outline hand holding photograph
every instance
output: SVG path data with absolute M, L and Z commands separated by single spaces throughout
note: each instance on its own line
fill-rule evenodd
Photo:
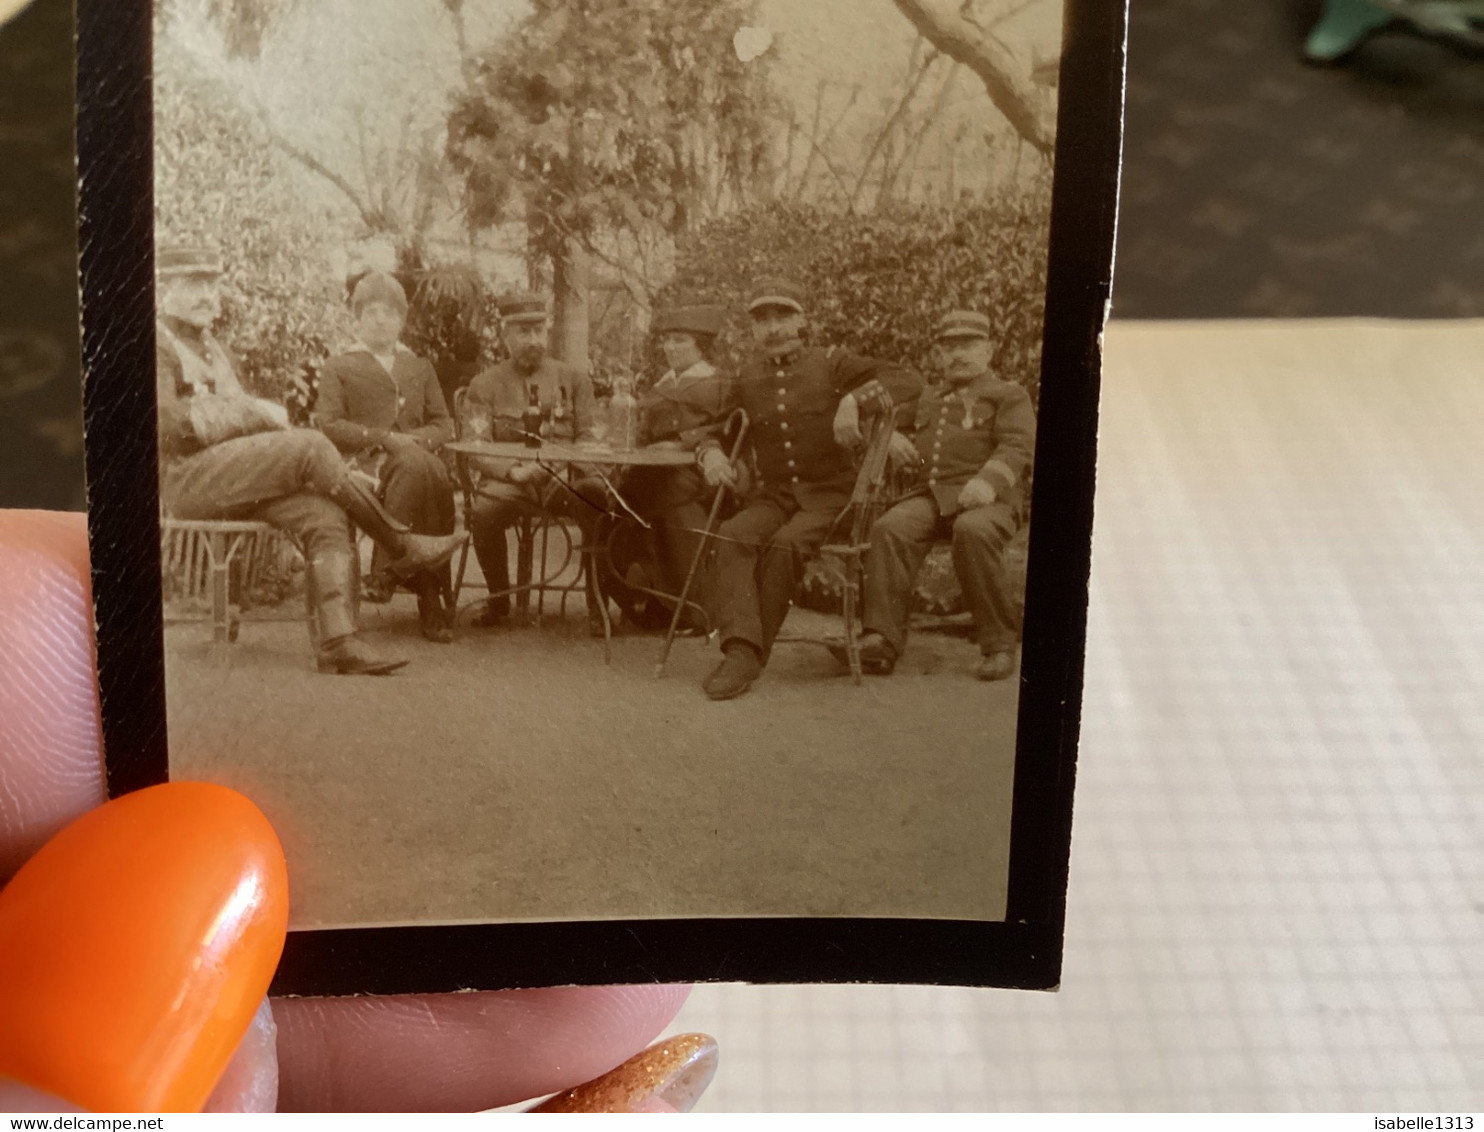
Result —
M 1053 988 L 1059 977 L 1085 618 L 1100 339 L 1110 287 L 1122 95 L 1123 6 L 1072 0 L 155 0 L 152 6 L 79 2 L 79 125 L 90 522 L 110 789 L 116 794 L 175 778 L 234 786 L 267 813 L 286 848 L 293 900 L 278 993 L 337 994 L 672 980 L 935 982 Z

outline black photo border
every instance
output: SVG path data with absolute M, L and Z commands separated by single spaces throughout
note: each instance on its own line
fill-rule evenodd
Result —
M 689 981 L 916 983 L 1050 989 L 1059 984 L 1083 675 L 1102 332 L 1110 293 L 1121 141 L 1126 5 L 1117 0 L 1066 0 L 1040 400 L 1013 800 L 1007 917 L 995 922 L 869 918 L 710 918 L 331 929 L 291 932 L 272 991 L 296 996 L 436 992 L 464 989 Z M 78 0 L 78 155 L 86 452 L 99 677 L 109 793 L 114 796 L 166 781 L 168 768 L 155 420 L 151 58 L 150 0 Z

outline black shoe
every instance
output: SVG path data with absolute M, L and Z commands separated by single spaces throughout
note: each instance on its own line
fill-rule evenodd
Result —
M 385 658 L 378 655 L 354 634 L 325 642 L 317 658 L 317 667 L 320 672 L 341 675 L 385 675 L 404 667 L 408 662 L 404 659 Z
M 898 658 L 895 649 L 880 633 L 868 632 L 860 640 L 860 655 L 863 673 L 888 677 L 892 673 Z
M 429 599 L 419 596 L 419 618 L 421 635 L 426 639 L 436 643 L 451 643 L 454 638 L 454 633 L 440 601 L 428 602 Z
M 435 643 L 450 643 L 454 639 L 451 610 L 445 608 L 445 595 L 442 581 L 436 576 L 424 574 L 412 580 L 410 584 L 417 596 L 420 632 L 424 638 Z
M 507 624 L 510 616 L 510 607 L 508 601 L 493 600 L 486 602 L 480 614 L 473 619 L 471 623 L 476 628 L 488 629 L 502 627 Z
M 1006 650 L 983 655 L 975 668 L 975 675 L 978 679 L 986 681 L 997 681 L 1006 679 L 1013 675 L 1015 668 L 1015 654 L 1013 650 Z
M 763 665 L 756 651 L 749 645 L 735 645 L 725 651 L 724 659 L 703 682 L 703 690 L 710 699 L 718 701 L 736 698 L 747 692 L 763 671 Z

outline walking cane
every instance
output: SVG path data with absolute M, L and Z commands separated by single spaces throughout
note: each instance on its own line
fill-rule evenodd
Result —
M 727 488 L 724 483 L 718 487 L 710 509 L 706 525 L 676 603 L 666 635 L 661 656 L 656 666 L 654 675 L 657 680 L 663 675 L 688 595 L 703 558 L 714 529 Z M 749 420 L 745 410 L 737 408 L 728 419 L 728 427 L 734 421 L 740 422 L 729 459 L 734 467 L 739 456 L 749 427 Z

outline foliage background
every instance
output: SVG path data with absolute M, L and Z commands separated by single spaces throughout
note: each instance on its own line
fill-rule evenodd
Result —
M 812 337 L 821 344 L 840 344 L 865 355 L 901 362 L 931 376 L 932 328 L 946 310 L 965 307 L 987 314 L 997 330 L 995 365 L 1001 377 L 1020 383 L 1038 399 L 1049 214 L 1049 192 L 1032 190 L 1002 193 L 958 208 L 902 205 L 866 215 L 844 213 L 817 205 L 791 205 L 756 208 L 711 222 L 681 244 L 676 279 L 661 292 L 661 304 L 715 301 L 733 312 L 725 345 L 735 366 L 746 348 L 745 301 L 752 283 L 762 275 L 783 274 L 806 288 Z
M 179 242 L 219 248 L 226 266 L 221 327 L 226 343 L 239 358 L 243 380 L 250 390 L 275 399 L 292 401 L 305 364 L 319 361 L 348 335 L 347 314 L 337 282 L 337 268 L 325 246 L 326 219 L 307 208 L 292 174 L 262 128 L 239 107 L 225 86 L 164 37 L 157 37 L 155 76 L 155 210 L 157 247 Z

